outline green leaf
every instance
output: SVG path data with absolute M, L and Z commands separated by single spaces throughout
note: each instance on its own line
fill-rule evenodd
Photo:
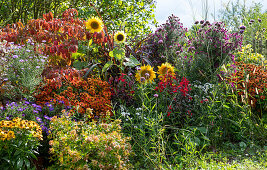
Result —
M 79 61 L 80 60 L 75 60 L 73 63 L 73 67 L 77 68 L 79 70 L 83 69 L 87 64 L 87 63 Z
M 102 69 L 102 74 L 108 70 L 113 64 L 113 62 L 112 61 L 108 61 L 104 66 Z
M 83 77 L 83 78 L 87 78 L 88 74 L 95 68 L 97 67 L 99 70 L 100 72 L 100 68 L 96 66 L 100 64 L 101 63 L 95 63 L 97 64 L 93 64 L 88 70 Z
M 204 134 L 205 133 L 207 133 L 207 128 L 203 127 L 197 127 L 197 128 L 200 132 Z
M 71 58 L 75 59 L 75 60 L 84 56 L 86 54 L 75 52 L 77 53 L 72 53 L 72 54 Z
M 23 159 L 19 158 L 17 161 L 17 168 L 20 169 L 22 168 L 23 164 Z
M 126 61 L 128 61 L 123 63 L 125 66 L 134 67 L 138 65 L 140 65 L 140 63 L 134 56 L 130 56 L 130 58 L 125 58 Z
M 20 150 L 16 150 L 14 154 L 14 156 L 18 155 L 22 152 Z
M 116 58 L 117 60 L 121 60 L 125 58 L 125 51 L 123 49 L 119 49 L 115 48 L 116 49 L 112 49 L 114 50 L 109 52 L 109 56 L 112 57 Z
M 27 159 L 25 159 L 24 162 L 28 170 L 29 168 L 30 170 L 30 161 Z

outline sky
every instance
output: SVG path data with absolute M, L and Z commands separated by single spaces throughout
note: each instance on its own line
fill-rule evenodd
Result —
M 206 0 L 156 0 L 156 2 L 155 17 L 159 24 L 160 25 L 166 22 L 167 18 L 172 14 L 180 18 L 181 22 L 183 23 L 184 27 L 189 27 L 195 22 L 194 18 L 197 20 L 201 20 L 203 17 L 202 10 L 202 6 L 203 2 L 206 2 Z M 218 19 L 219 11 L 219 9 L 222 9 L 224 5 L 228 3 L 230 1 L 230 2 L 234 1 L 235 2 L 236 0 L 207 0 L 208 2 L 208 8 L 209 14 L 214 14 L 214 12 L 216 17 L 215 19 Z M 267 10 L 267 0 L 245 0 L 246 4 L 246 6 L 250 6 L 254 2 L 260 2 L 263 6 L 262 10 L 264 11 Z M 209 21 L 215 21 L 213 16 L 209 15 L 208 17 Z M 244 0 L 240 0 L 240 3 L 243 4 Z

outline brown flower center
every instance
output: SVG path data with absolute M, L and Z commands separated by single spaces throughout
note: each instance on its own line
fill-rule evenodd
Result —
M 120 33 L 117 37 L 118 42 L 119 41 L 122 41 L 124 38 L 125 37 L 121 34 Z
M 99 23 L 95 21 L 94 20 L 91 24 L 91 27 L 94 29 L 98 29 L 99 27 Z

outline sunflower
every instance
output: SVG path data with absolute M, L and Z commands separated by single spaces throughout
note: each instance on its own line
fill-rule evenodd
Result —
M 141 83 L 147 83 L 148 81 L 152 82 L 154 78 L 155 80 L 156 76 L 156 75 L 154 71 L 153 72 L 153 67 L 152 67 L 149 65 L 144 65 L 146 66 L 142 66 L 138 71 L 135 76 L 137 81 L 139 81 Z
M 91 33 L 100 32 L 103 30 L 103 24 L 102 20 L 97 17 L 93 17 L 90 19 L 86 22 L 85 21 L 86 29 L 90 29 L 89 30 Z
M 158 66 L 158 72 L 157 72 L 159 75 L 160 80 L 165 74 L 168 74 L 174 76 L 175 75 L 174 71 L 174 67 L 170 65 L 170 64 L 166 62 L 167 63 L 164 63 L 160 66 Z
M 121 43 L 125 42 L 126 38 L 126 36 L 124 32 L 122 31 L 117 31 L 114 36 L 114 41 L 119 44 L 120 43 Z

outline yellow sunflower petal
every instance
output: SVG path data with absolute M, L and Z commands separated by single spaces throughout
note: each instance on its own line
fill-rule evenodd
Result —
M 146 66 L 142 66 L 138 72 L 137 72 L 135 76 L 137 81 L 141 83 L 143 83 L 152 82 L 156 77 L 156 75 L 153 69 L 154 68 L 149 65 L 144 65 Z
M 91 18 L 86 22 L 85 23 L 86 29 L 88 29 L 91 33 L 100 32 L 103 30 L 103 24 L 102 20 L 97 17 L 93 17 Z
M 160 66 L 158 66 L 158 72 L 157 72 L 159 75 L 160 80 L 165 74 L 169 74 L 173 76 L 175 75 L 174 68 L 174 67 L 170 65 L 172 64 L 170 64 L 166 62 L 167 63 L 164 63 Z
M 114 41 L 119 44 L 125 42 L 126 38 L 126 34 L 122 31 L 117 31 L 114 36 Z

